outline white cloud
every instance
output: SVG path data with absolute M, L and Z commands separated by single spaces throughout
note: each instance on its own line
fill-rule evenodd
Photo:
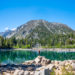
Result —
M 15 28 L 9 29 L 9 27 L 7 27 L 6 26 L 5 31 L 12 30 L 10 31 L 15 31 L 17 29 Z
M 7 28 L 6 26 L 5 31 L 9 30 L 8 26 Z
M 15 29 L 17 28 L 14 28 L 10 30 L 14 31 L 17 30 Z

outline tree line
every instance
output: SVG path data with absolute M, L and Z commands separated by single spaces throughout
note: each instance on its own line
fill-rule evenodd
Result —
M 56 35 L 56 34 L 49 36 L 51 37 L 46 37 L 38 39 L 35 39 L 31 37 L 32 38 L 27 37 L 22 39 L 16 39 L 15 37 L 9 38 L 2 38 L 4 37 L 0 36 L 0 48 L 31 48 L 36 46 L 36 44 L 40 44 L 42 46 L 40 47 L 47 48 L 45 47 L 50 48 L 75 48 L 75 34 L 72 33 L 70 34 L 65 35 L 67 34 L 62 34 Z

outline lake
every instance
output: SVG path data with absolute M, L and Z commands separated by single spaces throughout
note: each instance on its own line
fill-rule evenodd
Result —
M 27 50 L 29 51 L 25 50 L 14 50 L 16 51 L 13 50 L 11 51 L 0 51 L 0 63 L 3 64 L 20 64 L 26 61 L 35 59 L 39 54 L 38 51 L 31 51 Z M 75 52 L 61 52 L 47 51 L 41 51 L 40 54 L 40 56 L 44 56 L 49 59 L 52 60 L 62 60 L 60 61 L 67 60 L 75 60 Z

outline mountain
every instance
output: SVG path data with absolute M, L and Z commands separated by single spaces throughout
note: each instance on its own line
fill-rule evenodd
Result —
M 4 36 L 8 38 L 10 38 L 14 36 L 14 37 L 19 38 L 23 38 L 27 37 L 32 38 L 30 37 L 37 39 L 46 37 L 50 37 L 50 35 L 59 34 L 66 34 L 64 35 L 75 32 L 71 29 L 71 28 L 64 24 L 60 23 L 49 22 L 44 20 L 32 20 L 28 22 L 27 23 L 22 25 L 19 27 L 14 31 L 10 31 L 2 33 L 2 36 Z
M 14 31 L 8 30 L 4 31 L 6 32 L 0 32 L 0 35 L 4 37 L 8 36 L 10 34 L 12 34 L 10 33 Z

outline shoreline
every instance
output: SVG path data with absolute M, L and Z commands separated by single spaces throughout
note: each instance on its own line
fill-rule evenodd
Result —
M 48 51 L 61 52 L 75 52 L 75 48 L 35 48 L 29 49 L 17 48 L 14 48 L 10 49 L 0 49 L 0 51 L 11 51 L 15 50 L 13 51 L 19 50 L 32 51 L 39 51 L 37 50 L 44 51 Z
M 63 71 L 67 73 L 66 75 L 68 75 L 68 73 L 72 72 L 70 73 L 74 73 L 73 75 L 75 75 L 75 66 L 75 60 L 68 60 L 62 61 L 58 61 L 54 60 L 56 61 L 51 61 L 51 60 L 46 58 L 42 56 L 39 56 L 37 57 L 33 60 L 28 61 L 18 65 L 14 64 L 0 65 L 0 71 L 1 69 L 0 74 L 1 75 L 53 75 L 53 73 L 55 73 L 54 75 L 59 75 L 57 74 L 61 75 L 63 72 Z M 64 70 L 62 70 L 63 67 Z M 50 72 L 54 72 L 52 73 Z M 54 68 L 54 71 L 53 70 Z

